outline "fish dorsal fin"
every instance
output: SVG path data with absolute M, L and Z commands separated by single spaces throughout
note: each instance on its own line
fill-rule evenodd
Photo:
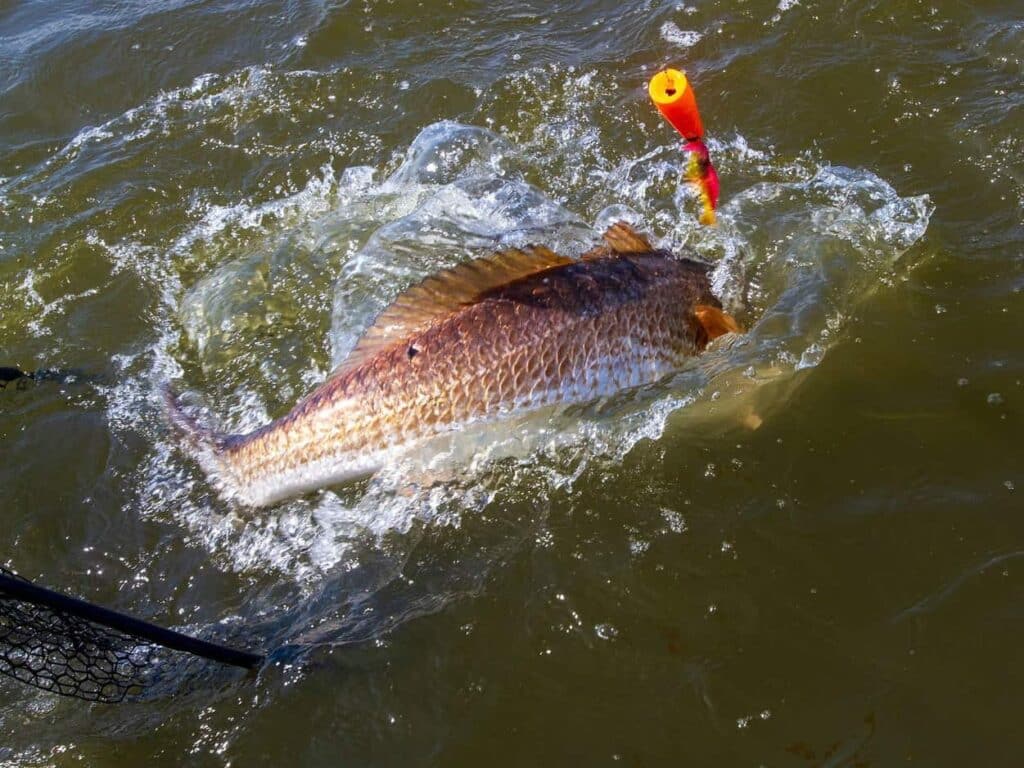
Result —
M 602 236 L 604 241 L 616 254 L 645 253 L 653 251 L 653 247 L 647 238 L 637 232 L 625 221 L 619 221 L 611 226 Z
M 527 246 L 521 249 L 508 249 L 458 265 L 430 276 L 398 296 L 376 319 L 359 340 L 351 353 L 340 366 L 337 373 L 362 363 L 382 350 L 426 329 L 437 320 L 461 307 L 475 303 L 483 294 L 507 284 L 551 268 L 573 263 L 573 259 L 558 254 L 543 246 Z

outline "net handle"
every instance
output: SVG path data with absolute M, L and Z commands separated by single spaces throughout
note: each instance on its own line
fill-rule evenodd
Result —
M 22 601 L 51 608 L 118 631 L 147 640 L 158 645 L 229 665 L 251 669 L 261 664 L 266 657 L 213 643 L 158 626 L 109 609 L 38 586 L 29 582 L 0 573 L 0 592 Z

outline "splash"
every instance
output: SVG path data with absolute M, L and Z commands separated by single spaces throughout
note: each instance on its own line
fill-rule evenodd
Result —
M 529 521 L 544 517 L 550 498 L 575 493 L 600 474 L 614 475 L 634 448 L 709 417 L 738 430 L 751 425 L 743 404 L 767 382 L 784 380 L 817 365 L 843 336 L 846 322 L 869 292 L 899 278 L 902 254 L 923 236 L 933 207 L 926 197 L 903 197 L 870 171 L 830 166 L 812 155 L 784 159 L 740 135 L 711 144 L 723 178 L 731 179 L 715 230 L 699 226 L 674 143 L 643 145 L 626 155 L 587 114 L 553 110 L 552 104 L 608 100 L 616 87 L 598 74 L 549 69 L 516 74 L 481 98 L 480 114 L 497 113 L 501 131 L 448 121 L 427 126 L 393 162 L 344 168 L 324 164 L 293 188 L 223 199 L 196 193 L 182 204 L 186 223 L 163 244 L 92 228 L 82 241 L 110 265 L 112 278 L 133 275 L 152 297 L 147 313 L 152 333 L 148 347 L 123 351 L 113 360 L 115 385 L 102 390 L 113 432 L 151 446 L 129 479 L 140 515 L 175 525 L 221 569 L 252 577 L 270 572 L 287 576 L 306 595 L 343 593 L 350 604 L 376 600 L 378 624 L 343 623 L 316 634 L 315 642 L 337 642 L 436 607 L 487 572 L 479 552 L 463 573 L 446 561 L 428 565 L 440 591 L 401 589 L 405 557 L 425 530 L 446 528 L 515 508 Z M 225 430 L 248 430 L 285 411 L 344 358 L 366 326 L 401 290 L 427 275 L 495 248 L 541 242 L 568 254 L 581 253 L 610 223 L 624 218 L 672 250 L 690 249 L 715 262 L 714 287 L 749 332 L 717 346 L 669 381 L 611 400 L 450 435 L 397 460 L 371 480 L 289 501 L 255 517 L 224 504 L 168 434 L 156 392 L 165 380 L 186 381 L 194 401 L 218 414 Z M 76 137 L 43 169 L 9 181 L 4 191 L 15 202 L 32 193 L 59 205 L 61 186 L 87 175 L 115 141 L 129 154 L 156 149 L 176 124 L 231 124 L 250 110 L 274 109 L 276 89 L 298 79 L 320 90 L 325 76 L 309 73 L 276 74 L 255 70 L 203 79 Z M 41 324 L 27 332 L 50 338 L 69 302 L 30 291 Z M 505 127 L 492 99 L 505 99 L 511 91 L 527 118 Z M 40 274 L 26 271 L 19 278 L 34 288 Z M 288 638 L 287 621 L 272 632 Z M 548 98 L 572 91 L 574 99 Z
M 266 521 L 244 523 L 241 535 L 222 524 L 206 529 L 210 547 L 227 550 L 234 568 L 274 562 L 286 570 L 313 573 L 337 566 L 357 537 L 409 531 L 416 522 L 459 524 L 462 516 L 501 504 L 505 493 L 496 476 L 549 489 L 568 487 L 591 471 L 610 471 L 640 441 L 658 439 L 679 410 L 702 407 L 708 392 L 749 393 L 759 382 L 778 379 L 818 364 L 842 335 L 844 323 L 867 292 L 894 279 L 900 255 L 923 235 L 932 209 L 927 197 L 901 198 L 885 181 L 866 171 L 817 164 L 807 158 L 787 163 L 737 137 L 714 148 L 732 173 L 771 178 L 753 183 L 725 203 L 719 229 L 699 228 L 680 195 L 673 226 L 660 234 L 666 247 L 691 248 L 717 261 L 714 286 L 750 329 L 745 336 L 713 350 L 671 382 L 614 403 L 533 418 L 445 438 L 396 461 L 361 490 L 345 489 L 285 504 Z M 268 241 L 304 239 L 308 250 L 276 248 L 224 262 L 185 293 L 180 317 L 190 346 L 210 372 L 228 363 L 254 384 L 229 390 L 222 400 L 230 429 L 248 429 L 285 409 L 301 387 L 267 403 L 274 364 L 231 345 L 229 362 L 215 342 L 227 326 L 244 339 L 265 321 L 263 298 L 274 294 L 273 273 L 301 256 L 336 268 L 334 280 L 304 285 L 305 292 L 330 292 L 329 359 L 306 369 L 301 382 L 309 387 L 347 354 L 364 328 L 406 286 L 485 250 L 540 241 L 574 254 L 592 245 L 596 232 L 618 217 L 644 226 L 664 204 L 642 183 L 630 184 L 631 175 L 679 176 L 668 151 L 659 149 L 630 164 L 599 163 L 598 174 L 617 182 L 632 206 L 614 205 L 596 211 L 590 222 L 528 180 L 538 174 L 529 156 L 493 131 L 446 121 L 423 129 L 395 169 L 378 181 L 378 169 L 352 168 L 334 180 L 325 174 L 296 196 L 275 203 L 276 209 L 292 211 Z M 195 241 L 217 240 L 224 230 L 208 218 L 187 235 Z M 264 222 L 260 209 L 237 205 L 231 215 L 234 223 Z M 211 499 L 205 492 L 188 516 L 200 521 Z M 349 232 L 349 243 L 340 252 L 330 233 Z M 310 300 L 315 307 L 328 303 L 325 294 Z

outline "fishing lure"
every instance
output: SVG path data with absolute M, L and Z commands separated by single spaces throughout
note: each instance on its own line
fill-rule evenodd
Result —
M 704 130 L 694 93 L 684 73 L 668 67 L 654 75 L 649 83 L 649 94 L 652 101 L 664 117 L 686 139 L 682 149 L 689 156 L 684 176 L 694 187 L 701 202 L 702 210 L 699 221 L 703 224 L 715 225 L 719 191 L 719 181 L 708 150 L 703 140 Z

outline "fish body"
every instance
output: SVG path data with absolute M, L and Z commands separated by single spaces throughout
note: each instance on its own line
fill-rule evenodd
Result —
M 548 406 L 585 402 L 658 380 L 704 348 L 712 337 L 738 329 L 710 291 L 708 264 L 657 250 L 623 223 L 606 232 L 604 245 L 576 261 L 541 248 L 508 251 L 440 273 L 399 297 L 365 334 L 351 355 L 329 378 L 286 415 L 247 435 L 221 435 L 209 432 L 182 411 L 173 395 L 168 400 L 172 419 L 204 452 L 206 466 L 222 489 L 246 505 L 263 506 L 288 496 L 373 473 L 397 450 L 480 420 L 499 418 Z

